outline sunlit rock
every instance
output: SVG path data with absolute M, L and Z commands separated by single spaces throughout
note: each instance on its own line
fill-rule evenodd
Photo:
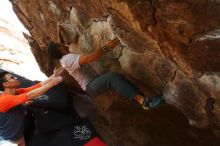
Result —
M 112 52 L 105 55 L 98 61 L 92 64 L 92 67 L 99 73 L 110 71 L 121 73 L 140 88 L 141 91 L 148 95 L 157 96 L 162 94 L 166 102 L 174 108 L 166 107 L 155 110 L 144 112 L 125 99 L 109 93 L 94 98 L 98 110 L 97 117 L 93 116 L 92 120 L 109 145 L 124 145 L 128 146 L 139 145 L 192 145 L 192 141 L 197 145 L 210 145 L 210 141 L 214 145 L 218 142 L 212 132 L 218 135 L 216 130 L 220 128 L 219 119 L 220 112 L 219 107 L 219 94 L 216 88 L 220 81 L 216 75 L 220 72 L 220 64 L 219 55 L 220 46 L 219 41 L 220 11 L 219 1 L 215 0 L 185 0 L 181 1 L 175 0 L 170 1 L 166 0 L 142 0 L 138 1 L 126 0 L 96 0 L 90 1 L 87 0 L 39 1 L 22 0 L 18 1 L 12 1 L 15 12 L 30 32 L 33 42 L 31 46 L 33 51 L 42 70 L 49 75 L 52 67 L 59 63 L 47 58 L 46 47 L 50 40 L 57 41 L 56 30 L 58 21 L 63 29 L 62 34 L 65 43 L 71 46 L 70 52 L 89 53 L 104 45 L 107 40 L 118 37 L 122 43 Z M 204 134 L 201 130 L 191 128 L 187 124 L 201 128 L 210 128 Z M 205 72 L 218 72 L 215 76 L 206 75 L 198 76 L 194 76 Z M 45 25 L 42 25 L 42 16 L 45 16 Z M 165 141 L 171 137 L 175 137 L 177 140 Z M 40 59 L 45 58 L 44 64 Z M 42 14 L 39 14 L 39 9 L 41 9 Z M 205 136 L 210 138 L 208 141 Z

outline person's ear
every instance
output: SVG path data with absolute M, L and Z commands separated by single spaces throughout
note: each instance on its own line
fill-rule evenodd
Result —
M 5 87 L 10 87 L 10 83 L 6 82 L 4 82 L 3 85 Z

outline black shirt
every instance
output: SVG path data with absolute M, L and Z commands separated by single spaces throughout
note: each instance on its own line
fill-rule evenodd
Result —
M 16 140 L 20 138 L 23 134 L 24 126 L 25 108 L 23 105 L 18 105 L 20 106 L 17 106 L 4 113 L 0 112 L 0 138 L 6 140 Z

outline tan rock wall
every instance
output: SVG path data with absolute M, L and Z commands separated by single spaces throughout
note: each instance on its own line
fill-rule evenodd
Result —
M 100 73 L 108 71 L 112 71 L 122 73 L 130 79 L 147 93 L 149 90 L 157 94 L 163 93 L 163 97 L 167 103 L 180 110 L 188 120 L 191 125 L 199 127 L 207 127 L 217 130 L 220 126 L 220 85 L 220 62 L 219 58 L 220 52 L 220 34 L 219 30 L 220 22 L 220 0 L 140 0 L 136 1 L 132 0 L 48 0 L 12 0 L 14 11 L 30 32 L 32 38 L 29 38 L 32 49 L 41 68 L 45 73 L 50 74 L 53 66 L 59 64 L 56 62 L 51 62 L 46 53 L 46 47 L 50 39 L 56 41 L 56 25 L 59 21 L 63 29 L 62 35 L 66 44 L 73 46 L 72 52 L 88 53 L 103 45 L 106 40 L 118 37 L 122 44 L 111 53 L 104 56 L 97 62 L 93 64 L 94 69 Z M 121 118 L 122 116 L 115 116 L 123 110 L 125 114 L 131 105 L 123 109 L 117 109 L 114 105 L 123 106 L 119 99 L 115 101 L 108 99 L 100 100 L 98 97 L 96 100 L 98 108 L 102 109 L 104 104 L 108 105 L 107 110 L 101 110 L 107 121 L 111 123 L 114 118 Z M 115 113 L 109 115 L 108 110 Z M 135 114 L 141 114 L 137 110 Z M 37 52 L 42 52 L 40 56 Z M 143 117 L 143 120 L 148 117 Z

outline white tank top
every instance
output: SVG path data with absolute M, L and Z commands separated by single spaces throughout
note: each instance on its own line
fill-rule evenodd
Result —
M 97 76 L 97 74 L 93 68 L 88 64 L 79 66 L 79 61 L 80 55 L 72 53 L 70 53 L 68 54 L 63 56 L 60 60 L 61 66 L 66 69 L 71 76 L 76 80 L 84 91 L 86 90 L 86 87 L 89 82 Z

